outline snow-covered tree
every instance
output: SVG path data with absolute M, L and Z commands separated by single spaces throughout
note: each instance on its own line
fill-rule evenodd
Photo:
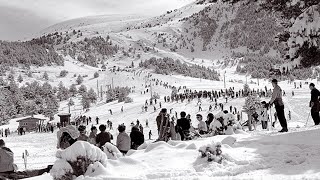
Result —
M 77 89 L 75 84 L 72 84 L 69 89 L 69 91 L 71 95 L 71 96 L 75 96 L 77 93 Z
M 48 76 L 47 72 L 44 72 L 43 77 L 43 79 L 48 80 L 49 80 L 49 76 Z
M 97 72 L 94 73 L 94 78 L 98 78 L 99 77 L 99 73 Z
M 83 77 L 80 75 L 78 75 L 78 77 L 76 81 L 79 86 L 83 81 Z
M 91 103 L 95 103 L 97 99 L 97 95 L 93 89 L 91 87 L 87 94 L 88 97 Z
M 18 77 L 17 81 L 20 83 L 24 80 L 23 79 L 21 75 L 21 73 Z
M 87 92 L 87 87 L 85 85 L 81 85 L 78 90 L 78 93 L 82 94 Z

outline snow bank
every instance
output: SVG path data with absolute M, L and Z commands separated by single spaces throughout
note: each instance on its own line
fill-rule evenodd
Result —
M 57 150 L 56 157 L 59 158 L 54 164 L 52 169 L 50 173 L 53 178 L 58 180 L 63 179 L 69 179 L 75 176 L 83 175 L 84 174 L 89 176 L 93 173 L 95 176 L 100 172 L 104 174 L 107 170 L 105 168 L 107 164 L 107 155 L 103 152 L 97 147 L 87 142 L 83 141 L 77 141 L 72 145 L 64 150 Z

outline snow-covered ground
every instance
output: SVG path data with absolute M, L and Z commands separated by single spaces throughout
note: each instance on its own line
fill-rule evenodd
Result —
M 156 137 L 156 124 L 155 119 L 159 111 L 159 102 L 156 106 L 157 112 L 152 111 L 154 107 L 150 106 L 148 112 L 142 112 L 141 107 L 150 96 L 150 93 L 143 94 L 145 81 L 148 71 L 143 71 L 139 77 L 131 72 L 117 72 L 117 74 L 106 72 L 106 77 L 102 74 L 99 78 L 110 83 L 113 76 L 116 85 L 125 86 L 136 86 L 135 93 L 129 94 L 135 101 L 129 104 L 113 102 L 107 104 L 101 101 L 91 107 L 89 112 L 85 113 L 81 112 L 80 100 L 75 99 L 76 106 L 71 108 L 71 115 L 77 115 L 82 114 L 93 118 L 100 117 L 100 123 L 105 123 L 108 119 L 112 121 L 114 130 L 109 130 L 116 138 L 117 134 L 116 127 L 124 122 L 129 132 L 130 123 L 138 119 L 144 126 L 147 118 L 150 126 L 143 129 L 146 140 L 150 129 L 153 133 L 152 140 L 147 140 L 148 145 L 143 149 L 130 152 L 128 156 L 115 160 L 107 160 L 107 167 L 108 173 L 93 177 L 85 177 L 84 179 L 208 179 L 219 176 L 223 179 L 233 178 L 238 179 L 287 179 L 291 178 L 298 179 L 320 178 L 320 159 L 319 155 L 320 145 L 318 138 L 320 131 L 319 127 L 312 127 L 313 123 L 310 116 L 308 126 L 304 128 L 309 112 L 308 104 L 310 93 L 307 85 L 303 84 L 302 89 L 293 89 L 294 85 L 282 81 L 280 85 L 287 94 L 284 98 L 285 112 L 288 120 L 288 111 L 291 111 L 292 119 L 288 121 L 289 133 L 281 134 L 260 130 L 244 134 L 232 135 L 238 140 L 233 146 L 223 145 L 222 149 L 225 159 L 221 164 L 198 159 L 199 155 L 198 148 L 209 143 L 220 141 L 227 136 L 218 136 L 198 139 L 186 142 L 173 141 L 168 143 L 152 143 Z M 23 136 L 19 136 L 15 133 L 5 139 L 7 146 L 12 149 L 15 154 L 15 160 L 20 170 L 25 170 L 21 154 L 27 149 L 29 153 L 27 169 L 41 168 L 54 163 L 55 159 L 57 138 L 55 133 L 28 133 Z M 152 78 L 159 79 L 172 85 L 181 86 L 196 90 L 215 90 L 224 89 L 224 82 L 192 78 L 177 75 L 167 76 L 152 74 Z M 175 112 L 185 111 L 191 115 L 193 126 L 198 126 L 194 116 L 198 113 L 206 117 L 209 105 L 213 103 L 208 100 L 203 100 L 202 105 L 203 111 L 199 113 L 196 100 L 189 103 L 174 102 L 164 103 L 162 97 L 170 94 L 170 90 L 152 83 L 154 92 L 160 93 L 162 106 L 173 110 L 172 117 Z M 65 67 L 57 69 L 53 67 L 41 69 L 39 71 L 47 71 L 49 75 L 58 74 L 61 69 L 69 69 L 69 77 L 76 73 L 87 73 L 90 77 L 97 69 L 84 66 L 82 69 L 70 61 L 66 61 Z M 230 80 L 246 82 L 246 77 L 234 73 L 236 67 L 229 67 L 220 70 L 222 75 L 226 70 L 226 87 L 233 87 L 237 90 L 243 88 L 243 83 L 230 82 Z M 258 87 L 257 80 L 248 78 L 248 82 L 256 82 L 249 84 L 250 88 L 263 89 L 266 85 L 270 90 L 271 84 L 266 80 L 260 80 Z M 228 109 L 230 105 L 240 110 L 244 103 L 244 98 L 232 99 L 224 106 Z M 95 87 L 97 81 L 89 78 L 83 83 L 90 87 Z M 9 125 L 3 126 L 15 131 L 17 127 L 16 118 Z M 67 112 L 66 102 L 61 102 L 60 112 Z M 57 83 L 61 80 L 67 85 L 70 80 L 66 78 L 57 79 L 51 78 Z M 47 174 L 33 179 L 52 179 L 51 175 Z M 280 129 L 280 125 L 276 124 L 275 132 Z M 108 109 L 113 109 L 113 115 L 109 114 Z M 219 102 L 225 103 L 225 99 L 218 99 Z M 291 91 L 295 91 L 295 96 L 291 96 Z M 119 111 L 123 105 L 124 112 Z M 247 119 L 244 113 L 242 118 Z M 90 123 L 86 130 L 89 131 Z M 219 111 L 213 111 L 214 115 Z M 55 116 L 55 121 L 59 120 Z
M 66 87 L 74 84 L 78 75 L 88 75 L 84 80 L 83 84 L 97 91 L 97 84 L 105 91 L 107 85 L 134 87 L 135 92 L 130 94 L 133 99 L 133 103 L 119 103 L 115 102 L 107 103 L 102 99 L 92 106 L 88 112 L 83 112 L 80 103 L 80 97 L 72 98 L 76 105 L 71 108 L 72 119 L 79 115 L 91 116 L 93 120 L 98 116 L 101 124 L 106 124 L 107 120 L 112 121 L 114 129 L 110 131 L 116 139 L 118 133 L 116 129 L 118 125 L 124 123 L 127 127 L 127 133 L 130 129 L 130 124 L 138 119 L 144 126 L 144 131 L 145 139 L 148 139 L 148 133 L 151 129 L 153 135 L 151 140 L 147 140 L 145 147 L 135 151 L 130 151 L 128 155 L 117 160 L 107 160 L 106 172 L 92 177 L 79 177 L 78 179 L 172 179 L 212 179 L 216 177 L 222 179 L 320 179 L 320 143 L 319 139 L 320 127 L 314 127 L 309 112 L 310 91 L 304 80 L 302 89 L 294 89 L 294 83 L 281 82 L 280 86 L 286 93 L 284 99 L 286 116 L 288 120 L 289 132 L 282 134 L 275 133 L 281 128 L 278 122 L 274 131 L 264 131 L 259 127 L 257 131 L 231 135 L 238 141 L 233 145 L 222 144 L 222 150 L 225 158 L 222 164 L 207 161 L 199 158 L 198 148 L 213 142 L 219 142 L 228 136 L 218 136 L 198 139 L 186 142 L 172 141 L 168 143 L 151 143 L 157 138 L 156 117 L 160 111 L 159 102 L 168 110 L 173 109 L 171 116 L 182 111 L 191 114 L 192 123 L 195 128 L 197 124 L 195 117 L 198 112 L 206 117 L 209 112 L 209 105 L 214 103 L 205 98 L 202 102 L 203 111 L 199 112 L 196 99 L 189 103 L 174 102 L 164 103 L 163 97 L 171 94 L 170 90 L 151 82 L 153 93 L 158 93 L 161 97 L 156 106 L 157 110 L 153 112 L 153 106 L 149 106 L 148 112 L 142 112 L 141 108 L 150 97 L 150 93 L 142 93 L 146 90 L 145 85 L 151 84 L 146 78 L 149 72 L 156 79 L 177 87 L 184 86 L 193 90 L 217 90 L 234 87 L 236 91 L 243 88 L 243 84 L 247 81 L 251 89 L 264 89 L 266 85 L 268 89 L 272 89 L 271 83 L 267 80 L 260 79 L 258 85 L 258 80 L 235 73 L 237 65 L 224 67 L 217 63 L 218 60 L 223 61 L 220 57 L 229 55 L 221 52 L 222 55 L 212 57 L 212 53 L 198 52 L 192 54 L 184 52 L 174 53 L 164 48 L 156 47 L 154 52 L 136 51 L 142 55 L 141 59 L 136 59 L 124 57 L 119 53 L 105 62 L 108 62 L 107 69 L 116 66 L 124 67 L 130 66 L 132 61 L 136 64 L 133 72 L 99 72 L 99 78 L 93 78 L 93 74 L 100 69 L 85 65 L 67 56 L 64 67 L 56 67 L 52 66 L 36 68 L 32 66 L 31 70 L 41 72 L 34 74 L 33 78 L 29 78 L 22 73 L 24 81 L 19 85 L 36 80 L 44 82 L 41 76 L 46 71 L 49 76 L 49 83 L 56 87 L 61 80 Z M 97 30 L 102 36 L 110 34 L 112 40 L 126 48 L 131 47 L 139 48 L 141 44 L 151 47 L 155 40 L 151 33 L 166 31 L 174 34 L 180 26 L 176 25 L 179 19 L 200 11 L 206 5 L 187 5 L 181 9 L 168 15 L 161 19 L 163 26 L 146 29 L 139 29 L 123 30 L 130 26 L 147 24 L 157 19 L 155 18 L 142 21 L 141 17 L 133 16 L 129 18 L 104 16 L 79 19 L 67 22 L 50 27 L 44 33 L 53 32 L 57 30 L 81 29 L 86 37 L 93 36 Z M 7 145 L 15 154 L 15 161 L 18 166 L 19 170 L 25 170 L 22 154 L 26 149 L 29 153 L 27 169 L 33 169 L 42 168 L 54 163 L 56 159 L 57 130 L 53 133 L 29 133 L 19 137 L 16 132 L 4 139 Z M 165 76 L 151 73 L 151 71 L 137 68 L 139 62 L 152 57 L 170 57 L 191 64 L 197 64 L 215 68 L 220 74 L 221 81 L 212 81 L 175 75 Z M 222 98 L 217 101 L 223 103 L 226 110 L 231 105 L 241 111 L 245 98 L 229 99 L 227 104 Z M 17 129 L 17 119 L 12 119 L 9 125 L 0 126 L 0 128 L 9 128 L 13 131 Z M 67 101 L 60 103 L 59 112 L 68 112 Z M 52 179 L 49 173 L 32 179 Z M 58 77 L 61 70 L 66 70 L 70 73 L 63 78 Z M 87 126 L 87 132 L 92 125 L 96 125 L 94 121 Z M 58 122 L 59 117 L 55 116 L 54 122 Z M 291 110 L 291 121 L 287 116 Z M 145 127 L 146 119 L 149 123 L 149 127 Z M 242 119 L 246 120 L 246 114 L 243 113 Z M 226 88 L 223 81 L 224 75 L 226 80 Z M 109 109 L 113 110 L 113 115 L 109 114 Z M 308 117 L 310 122 L 304 127 Z M 293 90 L 296 96 L 290 95 Z M 123 105 L 124 113 L 120 112 Z M 219 113 L 216 109 L 213 114 Z M 295 81 L 298 85 L 301 81 Z M 167 19 L 173 18 L 172 22 Z M 141 75 L 136 75 L 141 71 Z M 272 114 L 276 111 L 272 109 Z M 115 22 L 121 20 L 121 23 Z M 208 57 L 204 59 L 199 57 Z

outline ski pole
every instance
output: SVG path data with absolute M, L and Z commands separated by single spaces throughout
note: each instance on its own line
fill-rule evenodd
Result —
M 271 130 L 273 129 L 272 122 L 272 118 L 273 114 L 272 116 L 272 110 L 271 106 L 269 106 L 270 108 L 270 125 L 269 126 Z
M 308 123 L 308 122 L 311 112 L 310 113 L 309 111 L 307 120 L 305 126 L 306 128 Z

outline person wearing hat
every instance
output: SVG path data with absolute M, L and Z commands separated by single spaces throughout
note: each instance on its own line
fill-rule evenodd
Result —
M 57 148 L 65 149 L 72 145 L 73 143 L 77 141 L 77 137 L 78 138 L 80 134 L 78 130 L 77 130 L 75 126 L 69 125 L 70 126 L 62 127 L 57 133 L 57 138 L 58 140 L 57 144 Z
M 120 152 L 124 154 L 124 155 L 130 150 L 131 144 L 131 140 L 129 136 L 125 131 L 126 127 L 124 124 L 122 124 L 118 126 L 119 135 L 117 136 L 117 140 L 116 145 Z
M 77 140 L 82 141 L 88 141 L 89 138 L 86 134 L 86 127 L 84 125 L 80 125 L 78 128 L 78 130 L 80 134 Z
M 14 163 L 14 155 L 12 151 L 9 148 L 5 147 L 5 143 L 3 139 L 0 139 L 0 173 L 11 173 L 15 171 L 16 169 L 16 165 Z
M 270 105 L 274 104 L 277 113 L 278 119 L 282 127 L 282 129 L 278 132 L 288 132 L 287 123 L 285 116 L 284 109 L 284 104 L 282 98 L 282 91 L 280 87 L 278 85 L 278 81 L 275 79 L 273 79 L 272 82 L 272 86 L 274 87 L 272 95 L 272 97 L 269 103 Z
M 316 89 L 314 83 L 310 83 L 309 87 L 311 91 L 311 98 L 309 106 L 311 107 L 311 117 L 313 118 L 315 125 L 319 125 L 320 121 L 319 113 L 320 107 L 319 99 L 318 98 L 320 94 L 319 90 Z

